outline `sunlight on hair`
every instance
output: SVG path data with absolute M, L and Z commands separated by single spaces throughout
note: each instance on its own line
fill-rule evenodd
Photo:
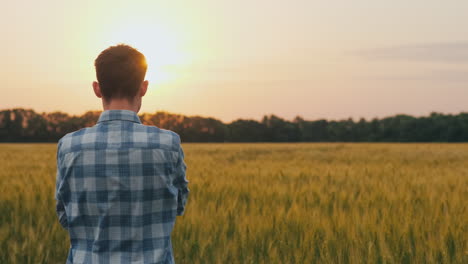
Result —
M 110 32 L 110 36 L 106 40 L 106 44 L 110 46 L 122 43 L 130 45 L 137 49 L 145 55 L 148 65 L 148 69 L 146 77 L 152 84 L 163 84 L 176 82 L 178 78 L 176 68 L 190 63 L 189 56 L 180 49 L 180 42 L 175 33 L 168 28 L 152 24 L 134 23 L 123 23 L 114 30 L 116 31 Z

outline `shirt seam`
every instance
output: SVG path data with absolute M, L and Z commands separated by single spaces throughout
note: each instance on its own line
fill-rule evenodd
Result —
M 67 154 L 74 153 L 82 151 L 88 151 L 107 150 L 111 150 L 114 148 L 101 147 L 103 148 L 80 149 L 78 150 L 61 151 L 58 153 L 63 156 Z M 161 148 L 145 147 L 125 147 L 121 148 L 115 148 L 115 150 L 120 150 L 139 149 L 151 149 L 155 150 L 159 149 L 170 152 L 174 152 L 174 153 L 178 154 L 178 151 L 174 150 Z

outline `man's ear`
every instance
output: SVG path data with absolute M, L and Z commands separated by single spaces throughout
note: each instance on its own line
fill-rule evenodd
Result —
M 102 95 L 99 83 L 95 81 L 93 81 L 92 86 L 95 94 L 98 98 L 102 98 Z
M 142 97 L 146 94 L 148 87 L 149 83 L 148 80 L 146 80 L 142 82 L 140 89 L 140 96 Z

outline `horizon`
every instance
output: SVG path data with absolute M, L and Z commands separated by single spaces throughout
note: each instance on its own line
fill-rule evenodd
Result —
M 143 98 L 142 112 L 163 111 L 191 116 L 208 116 L 227 122 L 240 118 L 257 120 L 271 114 L 290 120 L 297 116 L 310 120 L 321 118 L 331 120 L 363 118 L 368 119 L 404 114 L 415 116 L 426 116 L 433 112 L 452 114 L 468 111 L 465 100 L 468 96 L 468 36 L 468 18 L 465 14 L 468 2 L 459 1 L 450 5 L 433 0 L 419 4 L 400 0 L 386 3 L 364 0 L 358 3 L 314 3 L 310 1 L 242 1 L 230 2 L 205 0 L 181 4 L 158 1 L 135 1 L 130 4 L 116 1 L 82 1 L 78 3 L 47 0 L 29 3 L 16 1 L 5 3 L 0 20 L 5 26 L 0 31 L 4 39 L 0 45 L 6 56 L 0 63 L 0 77 L 2 81 L 0 103 L 1 108 L 30 108 L 40 112 L 59 111 L 75 115 L 82 113 L 89 109 L 100 109 L 101 103 L 93 94 L 91 84 L 95 79 L 93 63 L 99 52 L 111 45 L 126 43 L 142 51 L 147 58 L 149 67 L 147 75 L 150 85 L 147 95 Z
M 340 118 L 333 118 L 335 119 L 321 117 L 313 118 L 307 118 L 296 114 L 293 118 L 287 118 L 283 116 L 272 113 L 266 113 L 258 118 L 242 117 L 235 118 L 231 120 L 224 120 L 213 116 L 197 114 L 187 114 L 158 109 L 153 111 L 141 111 L 137 112 L 137 115 L 142 115 L 147 114 L 152 115 L 161 112 L 173 115 L 180 115 L 188 117 L 192 117 L 211 118 L 215 119 L 227 124 L 239 120 L 252 120 L 260 122 L 265 117 L 275 116 L 279 118 L 289 122 L 293 122 L 295 118 L 302 118 L 306 121 L 312 121 L 325 120 L 329 122 L 334 121 L 342 121 L 351 119 L 355 122 L 359 122 L 362 118 L 363 119 L 368 122 L 374 119 L 382 120 L 382 119 L 394 117 L 403 115 L 404 116 L 410 116 L 416 118 L 430 117 L 433 114 L 438 114 L 447 116 L 452 115 L 468 114 L 468 111 L 462 111 L 455 113 L 447 113 L 435 111 L 430 112 L 426 114 L 420 115 L 415 115 L 404 113 L 398 113 L 377 117 L 366 118 L 364 117 L 352 117 L 352 116 Z M 25 110 L 30 110 L 38 114 L 48 114 L 58 112 L 77 117 L 82 116 L 89 112 L 103 112 L 103 109 L 99 110 L 87 110 L 80 113 L 71 113 L 58 110 L 46 111 L 38 111 L 32 108 L 15 107 L 13 108 L 8 108 L 0 109 L 0 112 L 18 109 Z

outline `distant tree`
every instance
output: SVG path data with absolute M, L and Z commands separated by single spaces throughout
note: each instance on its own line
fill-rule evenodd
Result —
M 0 125 L 0 141 L 5 142 L 19 142 L 42 141 L 47 141 L 47 124 L 43 117 L 32 110 L 28 109 L 13 109 L 11 110 L 2 111 L 0 115 L 1 124 Z
M 205 118 L 197 116 L 193 117 L 185 118 L 183 122 L 184 128 L 180 133 L 182 140 L 189 142 L 224 142 L 227 138 L 228 130 L 226 126 L 221 121 L 211 118 Z
M 259 142 L 264 141 L 267 129 L 266 125 L 257 121 L 253 120 L 238 119 L 234 121 L 227 125 L 229 132 L 229 141 L 234 142 Z
M 95 125 L 99 118 L 101 112 L 99 111 L 89 111 L 80 116 L 79 118 L 81 122 L 81 126 L 84 127 L 90 127 L 94 125 Z
M 262 124 L 266 126 L 267 129 L 265 135 L 265 141 L 274 142 L 295 142 L 299 141 L 300 137 L 300 132 L 298 124 L 286 121 L 274 115 L 268 116 L 263 116 Z
M 327 125 L 328 131 L 328 139 L 335 142 L 338 141 L 353 141 L 355 137 L 354 132 L 354 121 L 350 118 L 346 120 L 328 122 L 328 127 Z
M 43 116 L 47 123 L 47 130 L 49 134 L 48 140 L 52 141 L 56 141 L 62 136 L 72 129 L 73 128 L 68 128 L 63 125 L 71 118 L 68 114 L 60 112 L 53 112 L 48 114 L 44 113 Z
M 358 122 L 356 122 L 354 126 L 355 134 L 355 141 L 360 142 L 364 142 L 371 141 L 372 131 L 371 124 L 364 119 L 365 118 L 360 118 Z
M 425 117 L 415 117 L 401 114 L 380 119 L 375 118 L 369 121 L 362 118 L 355 122 L 351 118 L 335 121 L 321 120 L 309 121 L 297 115 L 291 122 L 274 115 L 264 116 L 260 122 L 248 119 L 239 119 L 226 124 L 216 119 L 197 116 L 187 116 L 165 112 L 157 112 L 153 114 L 144 113 L 139 116 L 143 124 L 152 125 L 177 132 L 184 142 L 332 142 L 336 141 L 351 142 L 468 142 L 468 113 L 460 113 L 456 115 L 447 115 L 434 112 Z M 60 112 L 45 113 L 39 114 L 30 109 L 15 108 L 0 111 L 0 142 L 29 142 L 33 141 L 44 142 L 55 142 L 66 134 L 77 130 L 81 128 L 93 126 L 97 121 L 101 112 L 97 111 L 89 111 L 80 116 L 73 116 Z
M 296 119 L 300 133 L 301 137 L 301 141 L 310 142 L 312 142 L 329 141 L 328 126 L 328 121 L 326 120 L 307 121 L 305 120 Z

